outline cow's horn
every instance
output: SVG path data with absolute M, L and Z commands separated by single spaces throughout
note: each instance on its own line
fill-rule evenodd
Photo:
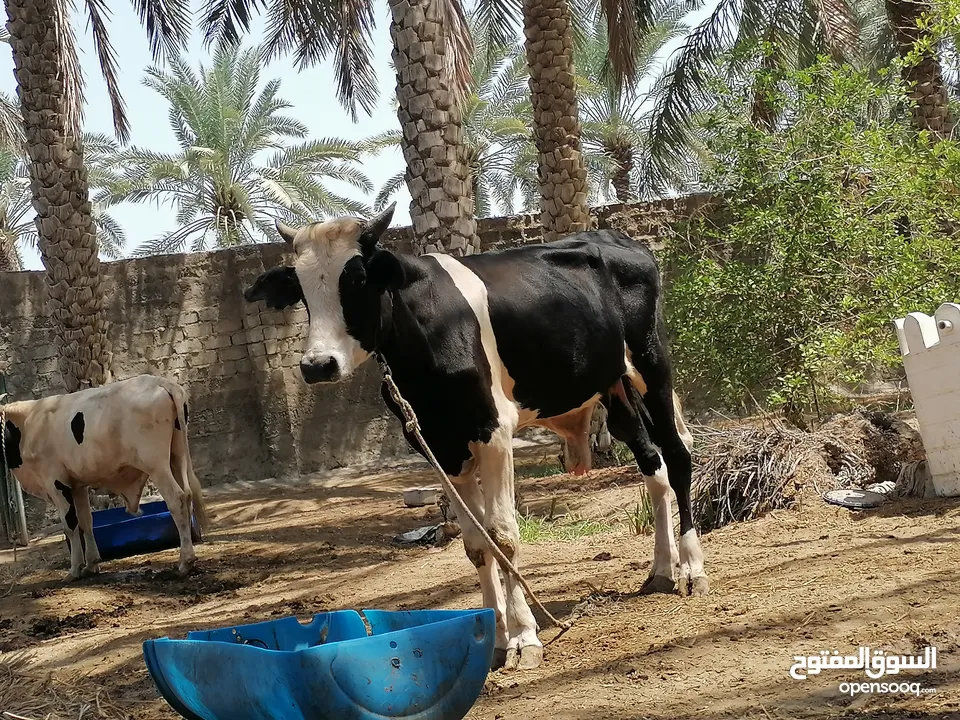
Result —
M 275 221 L 276 228 L 281 237 L 287 242 L 292 244 L 297 232 L 296 229 L 286 224 L 278 218 Z
M 367 242 L 375 243 L 389 227 L 396 207 L 396 201 L 394 201 L 383 211 L 365 223 L 363 233 L 363 240 Z

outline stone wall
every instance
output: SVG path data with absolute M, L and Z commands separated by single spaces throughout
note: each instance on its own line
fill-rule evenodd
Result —
M 332 387 L 307 387 L 300 378 L 298 367 L 306 320 L 305 310 L 272 311 L 243 301 L 242 290 L 261 272 L 284 262 L 285 245 L 276 243 L 203 253 L 160 256 L 101 263 L 113 343 L 116 380 L 142 373 L 162 374 L 182 382 L 191 393 L 191 448 L 197 473 L 204 483 L 289 476 L 408 453 L 398 421 L 382 407 L 377 366 L 370 361 L 351 382 Z M 0 364 L 12 399 L 34 398 L 62 392 L 51 322 L 44 309 L 45 289 L 42 272 L 0 273 Z M 660 202 L 605 206 L 594 211 L 601 227 L 618 227 L 645 244 L 658 246 L 670 219 L 699 209 L 707 199 L 700 196 Z M 480 220 L 481 247 L 486 251 L 538 241 L 539 214 Z M 403 251 L 410 249 L 410 228 L 391 229 L 383 243 Z

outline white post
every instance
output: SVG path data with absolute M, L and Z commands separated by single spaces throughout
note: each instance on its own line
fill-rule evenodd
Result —
M 960 497 L 960 304 L 943 303 L 932 317 L 916 311 L 894 321 L 909 385 L 926 454 L 933 494 L 942 497 Z

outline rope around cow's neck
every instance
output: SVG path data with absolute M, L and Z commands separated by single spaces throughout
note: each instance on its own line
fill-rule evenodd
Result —
M 392 398 L 401 409 L 405 418 L 405 428 L 417 441 L 423 450 L 428 461 L 437 473 L 445 493 L 454 499 L 458 506 L 457 510 L 458 516 L 466 516 L 469 521 L 481 534 L 487 545 L 502 567 L 516 578 L 531 600 L 560 631 L 548 644 L 552 643 L 571 628 L 571 623 L 558 621 L 542 604 L 520 571 L 514 566 L 488 534 L 486 530 L 469 509 L 431 451 L 421 433 L 419 423 L 413 409 L 402 396 L 392 377 L 391 371 L 383 355 L 378 352 L 377 358 L 385 382 Z

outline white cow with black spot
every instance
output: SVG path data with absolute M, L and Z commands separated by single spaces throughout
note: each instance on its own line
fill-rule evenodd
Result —
M 189 527 L 194 513 L 202 534 L 209 522 L 199 483 L 193 469 L 187 437 L 187 392 L 177 383 L 154 375 L 140 376 L 72 393 L 4 405 L 0 410 L 3 420 L 3 451 L 0 455 L 0 474 L 6 465 L 26 492 L 54 504 L 60 514 L 72 561 L 68 579 L 97 573 L 101 557 L 94 538 L 88 488 L 104 489 L 124 499 L 128 512 L 137 516 L 144 486 L 151 479 L 169 508 L 180 535 L 179 573 L 186 574 L 197 560 Z

